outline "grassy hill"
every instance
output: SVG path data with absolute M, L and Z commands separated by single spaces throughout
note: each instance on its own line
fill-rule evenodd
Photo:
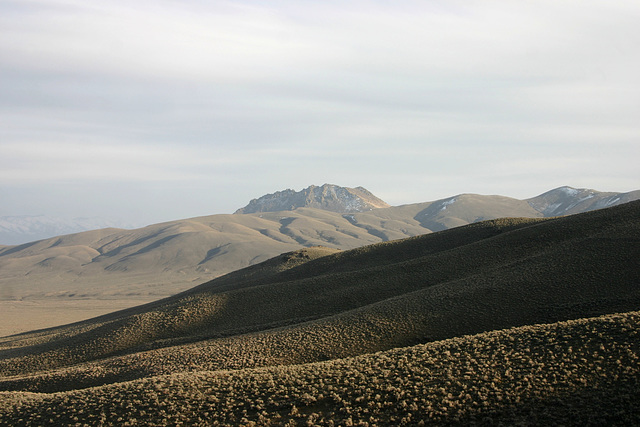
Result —
M 344 251 L 323 247 L 300 249 L 215 279 L 173 297 L 79 323 L 0 339 L 0 388 L 7 403 L 0 413 L 7 421 L 26 414 L 95 420 L 96 411 L 120 413 L 103 396 L 118 395 L 131 414 L 144 408 L 146 422 L 185 420 L 193 423 L 206 412 L 224 424 L 243 424 L 242 417 L 261 423 L 261 416 L 279 425 L 289 419 L 319 423 L 361 421 L 396 424 L 408 416 L 452 422 L 482 421 L 485 416 L 514 421 L 537 414 L 543 421 L 556 415 L 569 418 L 598 399 L 615 405 L 621 416 L 636 420 L 639 413 L 623 405 L 637 397 L 637 323 L 640 306 L 640 201 L 569 217 L 546 219 L 504 219 L 485 221 L 436 233 Z M 249 384 L 262 384 L 266 374 L 283 389 L 282 395 L 270 388 L 251 394 Z M 445 377 L 440 368 L 414 373 L 431 362 L 430 349 L 437 348 L 433 363 L 452 374 Z M 77 414 L 78 398 L 91 402 L 84 417 Z M 503 381 L 511 365 L 521 371 L 512 381 Z M 362 384 L 370 389 L 361 399 L 352 388 Z M 403 378 L 409 354 L 415 367 Z M 614 415 L 590 411 L 596 421 Z M 134 404 L 154 394 L 153 404 Z M 459 372 L 461 359 L 473 364 Z M 487 332 L 522 327 L 493 334 Z M 552 330 L 553 339 L 543 339 Z
M 376 243 L 416 236 L 491 219 L 506 217 L 541 218 L 547 213 L 565 212 L 574 213 L 629 201 L 640 196 L 640 192 L 622 193 L 602 193 L 591 190 L 577 190 L 564 187 L 528 200 L 518 200 L 506 197 L 465 194 L 437 201 L 348 213 L 339 213 L 313 208 L 300 208 L 290 211 L 227 215 L 215 215 L 157 224 L 134 230 L 106 229 L 68 235 L 15 246 L 0 247 L 0 313 L 10 313 L 4 318 L 0 314 L 0 336 L 87 318 L 110 311 L 109 307 L 119 308 L 137 305 L 172 295 L 219 276 L 266 260 L 283 253 L 306 247 L 321 246 L 345 250 Z M 21 323 L 11 322 L 16 318 L 22 318 Z
M 87 297 L 142 296 L 162 297 L 170 295 L 231 271 L 264 261 L 279 254 L 308 246 L 322 245 L 337 248 L 348 249 L 385 240 L 406 237 L 429 232 L 412 220 L 385 222 L 375 236 L 365 229 L 351 223 L 340 214 L 316 209 L 303 208 L 293 212 L 244 215 L 216 215 L 153 225 L 135 230 L 107 229 L 68 235 L 12 247 L 0 248 L 0 283 L 13 287 L 16 298 L 68 298 L 73 294 Z
M 639 311 L 543 325 L 534 325 L 462 337 L 343 359 L 293 366 L 274 366 L 252 369 L 184 372 L 151 377 L 92 388 L 55 393 L 0 392 L 0 424 L 11 425 L 245 425 L 559 425 L 637 425 L 640 421 L 640 360 Z

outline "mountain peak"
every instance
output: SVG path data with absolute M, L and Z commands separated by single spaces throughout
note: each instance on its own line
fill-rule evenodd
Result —
M 599 209 L 630 201 L 636 198 L 633 193 L 618 193 L 602 192 L 591 189 L 583 188 L 576 188 L 568 186 L 562 186 L 546 192 L 536 197 L 527 200 L 530 206 L 542 213 L 545 217 L 558 216 Z
M 247 206 L 237 210 L 235 214 L 244 214 L 260 212 L 269 212 L 293 210 L 303 207 L 316 208 L 341 213 L 363 212 L 376 208 L 390 207 L 387 203 L 378 198 L 363 187 L 350 188 L 329 184 L 318 186 L 312 185 L 300 191 L 289 189 L 265 195 L 257 199 L 252 199 Z

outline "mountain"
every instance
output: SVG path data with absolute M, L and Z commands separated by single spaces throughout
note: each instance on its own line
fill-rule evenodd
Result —
M 429 234 L 341 251 L 320 247 L 299 249 L 234 272 L 165 299 L 74 324 L 0 339 L 0 423 L 9 425 L 120 424 L 127 422 L 149 425 L 184 424 L 259 425 L 396 425 L 429 422 L 447 425 L 493 424 L 636 425 L 640 420 L 640 410 L 635 403 L 640 396 L 639 339 L 640 323 L 640 200 L 604 209 L 558 218 L 514 218 L 483 221 Z
M 15 245 L 62 235 L 105 228 L 134 228 L 134 227 L 121 221 L 105 219 L 99 217 L 66 219 L 40 215 L 34 216 L 23 215 L 19 216 L 6 216 L 0 217 L 0 244 L 7 245 Z
M 573 214 L 598 209 L 600 209 L 636 200 L 640 197 L 639 191 L 624 193 L 602 192 L 589 189 L 580 189 L 564 186 L 542 194 L 527 201 L 533 208 L 547 217 Z
M 448 229 L 490 219 L 509 217 L 543 218 L 545 210 L 543 200 L 556 193 L 563 196 L 568 206 L 584 198 L 577 189 L 573 200 L 570 191 L 558 189 L 532 199 L 519 200 L 502 196 L 463 194 L 435 201 L 349 213 L 340 213 L 317 208 L 303 207 L 291 211 L 261 212 L 249 214 L 215 215 L 161 223 L 133 230 L 103 229 L 61 236 L 15 246 L 0 247 L 0 336 L 74 321 L 109 312 L 111 307 L 124 308 L 169 296 L 238 269 L 259 263 L 277 255 L 306 247 L 320 246 L 344 250 Z M 594 208 L 598 203 L 587 204 L 589 200 L 606 200 L 614 204 L 640 197 L 640 191 L 613 195 L 590 190 L 595 196 L 574 206 L 571 211 Z
M 319 187 L 313 185 L 298 192 L 288 189 L 254 199 L 246 206 L 237 210 L 235 214 L 245 214 L 261 212 L 267 212 L 288 211 L 304 207 L 321 209 L 341 213 L 361 212 L 379 208 L 389 207 L 390 205 L 375 196 L 363 187 L 349 188 L 329 184 L 325 184 Z

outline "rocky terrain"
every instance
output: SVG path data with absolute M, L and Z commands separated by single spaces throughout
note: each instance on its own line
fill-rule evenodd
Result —
M 261 212 L 289 211 L 304 207 L 321 209 L 334 212 L 345 213 L 361 212 L 379 208 L 385 208 L 391 206 L 375 196 L 363 187 L 352 188 L 342 187 L 330 184 L 325 184 L 320 187 L 311 186 L 298 192 L 290 189 L 270 194 L 251 200 L 247 206 L 237 210 L 235 214 L 245 214 Z

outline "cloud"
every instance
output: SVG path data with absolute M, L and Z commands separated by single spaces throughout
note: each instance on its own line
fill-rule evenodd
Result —
M 150 78 L 195 78 L 201 81 L 228 83 L 272 76 L 284 71 L 283 67 L 294 64 L 302 58 L 309 60 L 321 52 L 313 44 L 300 42 L 291 36 L 292 29 L 275 13 L 268 9 L 232 2 L 212 2 L 208 5 L 193 2 L 183 3 L 164 1 L 157 2 L 143 1 L 133 3 L 115 0 L 91 2 L 31 2 L 36 6 L 31 10 L 8 10 L 3 20 L 4 32 L 8 35 L 1 47 L 13 65 L 36 68 L 52 72 L 67 72 L 72 69 L 79 73 L 109 74 Z M 321 60 L 331 53 L 325 50 Z M 256 68 L 261 63 L 264 67 Z
M 563 1 L 511 2 L 492 0 L 479 2 L 369 1 L 342 2 L 280 1 L 136 1 L 23 0 L 0 2 L 0 177 L 5 182 L 41 183 L 44 192 L 53 180 L 95 181 L 147 185 L 170 182 L 241 185 L 248 199 L 283 188 L 328 182 L 377 188 L 387 194 L 399 194 L 399 186 L 430 187 L 434 195 L 471 191 L 498 193 L 504 190 L 529 194 L 553 184 L 598 187 L 598 182 L 620 183 L 620 191 L 640 186 L 637 169 L 640 103 L 639 3 L 624 1 Z M 430 198 L 420 188 L 409 202 Z M 589 182 L 558 182 L 572 177 Z
M 46 142 L 34 142 L 4 143 L 0 146 L 3 154 L 1 162 L 0 180 L 8 180 L 30 182 L 47 182 L 81 180 L 109 181 L 122 184 L 133 181 L 147 182 L 186 181 L 193 181 L 211 176 L 218 172 L 249 164 L 250 160 L 240 154 L 219 149 L 197 150 L 188 147 L 130 144 L 125 143 L 117 145 L 93 140 L 89 142 L 57 142 L 53 144 Z

